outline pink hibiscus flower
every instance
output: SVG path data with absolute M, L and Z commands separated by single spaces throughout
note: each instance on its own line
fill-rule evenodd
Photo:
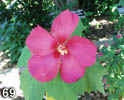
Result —
M 120 53 L 121 51 L 121 49 L 116 50 L 117 53 Z
M 115 37 L 120 38 L 123 36 L 120 34 L 119 34 Z
M 98 58 L 101 56 L 103 56 L 103 54 L 104 53 L 100 52 L 97 54 Z
M 72 33 L 78 24 L 79 20 L 79 16 L 73 13 L 72 14 L 69 10 L 65 10 L 67 11 L 64 11 L 57 16 L 53 22 L 50 33 L 42 27 L 38 26 L 32 30 L 29 36 L 27 37 L 26 44 L 30 51 L 32 55 L 28 62 L 28 66 L 30 74 L 37 80 L 41 82 L 47 82 L 53 79 L 57 76 L 58 72 L 60 72 L 61 77 L 64 82 L 69 83 L 75 82 L 81 78 L 84 75 L 86 67 L 90 66 L 94 64 L 96 60 L 96 47 L 92 42 L 85 38 L 77 36 L 70 37 Z
M 108 47 L 110 45 L 107 43 L 105 43 L 104 46 Z

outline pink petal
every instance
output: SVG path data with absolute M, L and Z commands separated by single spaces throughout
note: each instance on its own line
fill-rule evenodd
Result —
M 117 38 L 121 38 L 122 36 L 123 35 L 119 34 L 118 33 Z
M 53 54 L 49 54 L 51 55 L 44 56 L 40 57 L 42 56 L 36 56 L 36 55 L 31 57 L 28 63 L 29 67 L 28 66 L 30 74 L 37 80 L 41 82 L 47 82 L 55 78 L 59 70 L 60 64 L 60 59 L 53 56 Z
M 27 38 L 26 40 L 26 44 L 31 52 L 32 54 L 39 55 L 43 56 L 44 55 L 48 54 L 53 51 L 54 46 L 56 42 L 55 41 L 50 35 L 47 31 L 48 30 L 46 30 L 39 26 L 38 26 L 32 30 L 30 34 Z
M 103 56 L 103 54 L 104 53 L 100 52 L 97 54 L 98 58 L 101 56 Z
M 110 45 L 107 43 L 105 43 L 104 46 L 108 47 Z
M 68 48 L 69 50 L 72 55 L 77 58 L 81 65 L 87 67 L 88 66 L 92 66 L 96 61 L 96 54 L 97 48 L 96 47 L 92 42 L 85 38 L 77 36 L 73 36 L 73 37 L 69 39 L 68 44 L 67 42 Z
M 104 84 L 106 84 L 106 79 L 103 80 Z
M 84 75 L 85 71 L 85 67 L 81 66 L 77 59 L 70 55 L 65 55 L 67 56 L 63 56 L 62 61 L 62 65 L 60 70 L 60 74 L 62 78 L 62 79 L 64 82 L 69 83 L 76 82 L 78 80 Z
M 64 11 L 57 16 L 53 22 L 51 30 L 51 33 L 58 41 L 63 43 L 63 41 L 64 43 L 66 39 L 69 38 L 69 37 L 72 33 L 78 24 L 79 20 L 79 16 L 75 14 L 70 12 L 69 10 L 66 10 Z

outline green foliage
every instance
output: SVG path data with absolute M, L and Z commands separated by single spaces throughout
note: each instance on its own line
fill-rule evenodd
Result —
M 9 21 L 5 20 L 6 21 L 2 23 L 0 27 L 0 50 L 4 51 L 7 55 L 8 53 L 9 58 L 11 59 L 11 63 L 15 63 L 18 59 L 19 55 L 20 57 L 21 49 L 24 48 L 25 40 L 25 39 L 29 33 L 31 28 L 28 26 L 26 22 L 19 21 L 17 17 L 15 17 Z
M 28 63 L 27 63 L 29 59 L 31 56 L 29 49 L 26 47 L 25 46 L 22 50 L 22 54 L 20 56 L 18 61 L 17 66 L 21 67 L 25 67 L 28 66 Z M 24 58 L 25 58 L 25 59 L 24 60 Z
M 92 66 L 91 68 L 87 68 L 87 70 L 85 76 L 77 82 L 72 84 L 67 84 L 63 82 L 62 81 L 60 77 L 59 78 L 59 79 L 54 80 L 52 84 L 52 81 L 50 84 L 49 82 L 46 88 L 48 88 L 47 91 L 52 96 L 58 100 L 60 98 L 64 97 L 64 100 L 76 100 L 77 95 L 84 93 L 84 91 L 90 92 L 93 91 L 98 91 L 96 90 L 103 92 L 104 92 L 104 90 L 101 79 L 103 78 L 101 77 L 105 74 L 105 70 L 103 68 L 96 64 L 97 65 Z M 61 89 L 63 93 L 59 93 L 56 91 L 59 91 Z M 56 90 L 55 93 L 51 93 L 53 92 L 50 90 L 54 90 L 52 91 Z M 96 74 L 100 73 L 98 71 L 102 72 L 101 73 L 101 76 L 100 74 L 98 75 Z M 57 89 L 53 87 L 57 87 L 55 86 L 59 87 L 58 89 Z M 66 98 L 66 94 L 67 96 L 69 98 Z M 75 98 L 73 97 L 71 96 L 75 96 Z M 60 87 L 61 85 L 63 87 Z M 97 80 L 94 80 L 95 79 Z M 59 81 L 61 82 L 58 82 Z M 69 93 L 71 94 L 68 94 Z M 56 95 L 57 94 L 59 95 Z
M 103 54 L 104 55 L 99 58 L 99 62 L 104 62 L 105 64 L 106 69 L 107 67 L 108 73 L 105 77 L 105 78 L 107 81 L 105 84 L 106 89 L 107 87 L 107 91 L 109 95 L 109 96 L 108 100 L 119 100 L 119 98 L 124 97 L 124 84 L 123 86 L 124 80 L 124 43 L 123 45 L 124 41 L 124 36 L 123 36 L 119 38 L 116 37 L 118 36 L 114 36 L 114 44 L 111 46 L 106 47 L 104 46 L 101 50 L 101 51 Z M 119 34 L 120 36 L 122 35 L 120 34 Z
M 43 0 L 18 0 L 15 2 L 11 1 L 13 0 L 9 0 L 5 2 L 5 3 L 1 1 L 0 6 L 0 42 L 0 50 L 4 51 L 9 57 L 11 59 L 11 63 L 16 63 L 18 59 L 21 52 L 22 48 L 24 48 L 25 40 L 29 33 L 30 33 L 31 29 L 35 27 L 38 24 L 46 28 L 49 28 L 49 22 L 51 17 L 47 15 L 49 14 L 48 13 L 52 11 L 53 8 L 54 10 L 54 5 L 52 1 L 53 0 L 47 0 L 49 1 Z
M 80 36 L 85 36 L 83 33 L 83 32 L 86 28 L 86 25 L 85 27 L 81 21 L 80 19 L 79 22 L 76 28 L 72 34 L 71 36 L 77 35 Z
M 67 9 L 74 10 L 72 9 L 76 7 L 77 9 L 78 5 L 78 1 L 74 0 L 76 1 L 67 0 L 69 1 L 65 0 L 53 0 L 55 4 L 57 10 L 62 10 L 60 11 Z
M 111 17 L 111 15 L 116 13 L 116 11 L 114 9 L 116 5 L 119 1 L 120 0 L 79 0 L 79 7 L 84 9 L 86 12 L 90 12 L 94 15 L 99 15 L 97 16 L 104 15 L 110 15 Z
M 96 0 L 97 10 L 98 15 L 104 14 L 109 15 L 114 14 L 114 12 L 116 9 L 116 3 L 118 3 L 118 0 L 104 0 L 103 2 L 98 0 Z
M 49 96 L 51 96 L 55 98 L 56 100 L 60 99 L 59 100 L 63 99 L 66 100 L 76 100 L 77 96 L 85 92 L 85 91 L 89 92 L 94 91 L 99 91 L 104 93 L 104 90 L 102 82 L 102 77 L 105 73 L 105 69 L 100 65 L 97 62 L 95 65 L 86 69 L 86 73 L 85 74 L 78 82 L 70 84 L 64 83 L 61 79 L 60 75 L 58 74 L 57 78 L 45 84 L 46 91 L 48 92 Z M 62 90 L 61 91 L 61 92 L 58 91 Z M 98 72 L 100 71 L 101 73 Z
M 102 80 L 103 74 L 104 76 L 106 72 L 105 68 L 98 63 L 96 63 L 96 64 L 89 68 L 87 68 L 86 73 L 84 77 L 83 82 L 85 84 L 82 84 L 86 87 L 84 87 L 85 89 L 84 90 L 88 92 L 93 91 L 99 91 L 103 93 L 104 93 L 104 89 L 102 83 L 103 85 Z
M 118 17 L 118 22 L 115 28 L 116 33 L 119 33 L 124 34 L 124 15 L 120 15 L 119 19 Z
M 18 0 L 18 2 L 14 5 L 18 5 L 16 6 L 16 8 L 19 12 L 20 10 L 23 17 L 26 21 L 26 22 L 30 24 L 34 27 L 38 24 L 39 25 L 44 26 L 42 27 L 48 28 L 49 26 L 49 22 L 51 18 L 50 17 L 49 15 L 48 17 L 48 13 L 54 8 L 53 5 L 52 1 L 51 0 L 45 1 L 47 0 L 32 0 L 34 1 L 30 0 Z M 23 6 L 20 8 L 17 7 L 19 5 Z
M 88 13 L 85 13 L 86 18 L 84 18 L 83 17 L 82 22 L 85 27 L 85 30 L 83 30 L 83 34 L 84 33 L 88 34 L 86 33 L 90 34 L 91 32 L 89 29 L 90 25 L 90 23 L 89 25 L 90 19 L 87 17 L 91 15 L 88 15 Z M 87 38 L 87 35 L 86 36 Z
M 45 92 L 44 88 L 41 83 L 37 81 L 32 77 L 28 71 L 29 70 L 24 70 L 26 71 L 22 72 L 21 77 L 21 89 L 23 90 L 25 98 L 25 100 L 42 100 L 43 97 Z
M 6 10 L 6 5 L 5 4 L 0 2 L 0 23 L 4 22 L 6 18 L 7 19 L 9 20 L 10 18 L 11 13 L 10 15 L 11 12 L 7 9 Z

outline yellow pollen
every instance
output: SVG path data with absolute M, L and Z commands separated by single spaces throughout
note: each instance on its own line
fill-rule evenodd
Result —
M 65 45 L 60 45 L 57 49 L 58 52 L 62 55 L 64 55 L 68 53 L 67 48 L 66 49 Z

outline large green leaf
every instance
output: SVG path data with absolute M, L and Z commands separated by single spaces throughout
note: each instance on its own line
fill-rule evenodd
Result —
M 82 32 L 86 29 L 86 25 L 85 27 L 80 19 L 79 22 L 76 28 L 72 34 L 71 36 L 78 35 L 78 36 L 82 36 L 83 33 Z
M 78 81 L 78 82 L 70 84 L 64 83 L 61 79 L 60 75 L 58 74 L 57 78 L 48 83 L 45 84 L 45 88 L 49 95 L 50 96 L 54 97 L 57 100 L 77 100 L 77 96 L 84 93 L 84 91 L 90 92 L 93 91 L 99 91 L 103 93 L 104 93 L 104 89 L 102 81 L 103 76 L 106 72 L 106 71 L 100 64 L 96 63 L 94 66 L 87 68 L 86 72 L 83 78 Z
M 24 71 L 21 75 L 21 87 L 24 92 L 24 97 L 25 95 L 26 100 L 34 100 L 34 97 L 38 96 L 35 98 L 35 100 L 41 100 L 43 98 L 43 94 L 44 94 L 46 90 L 48 93 L 48 95 L 53 97 L 57 100 L 77 100 L 77 96 L 84 93 L 84 91 L 90 92 L 91 91 L 99 91 L 104 93 L 104 90 L 102 80 L 103 75 L 107 72 L 106 71 L 100 64 L 96 63 L 94 66 L 87 68 L 86 72 L 83 78 L 81 78 L 78 82 L 70 84 L 64 83 L 61 79 L 60 74 L 58 74 L 56 78 L 53 80 L 47 83 L 40 83 L 33 78 L 28 71 L 29 70 Z
M 22 51 L 21 56 L 19 58 L 17 65 L 19 67 L 27 67 L 28 65 L 28 61 L 31 56 L 31 54 L 28 48 L 26 47 L 24 47 Z
M 73 87 L 73 84 L 69 84 L 65 83 L 61 80 L 60 74 L 58 74 L 57 78 L 45 84 L 45 86 L 44 86 L 49 96 L 52 97 L 57 100 L 77 100 L 77 96 L 78 96 L 73 89 L 75 89 L 71 87 Z
M 99 91 L 103 93 L 104 93 L 104 89 L 102 80 L 103 76 L 107 73 L 106 69 L 98 63 L 94 64 L 94 66 L 87 68 L 85 75 L 85 77 L 84 75 L 82 82 L 83 80 L 83 82 L 84 87 L 85 85 L 84 90 L 88 92 L 93 91 Z
M 25 71 L 21 73 L 21 89 L 23 90 L 24 94 L 25 100 L 42 100 L 43 96 L 44 96 L 45 90 L 40 82 L 36 81 L 30 74 L 27 69 L 26 71 L 25 69 Z

